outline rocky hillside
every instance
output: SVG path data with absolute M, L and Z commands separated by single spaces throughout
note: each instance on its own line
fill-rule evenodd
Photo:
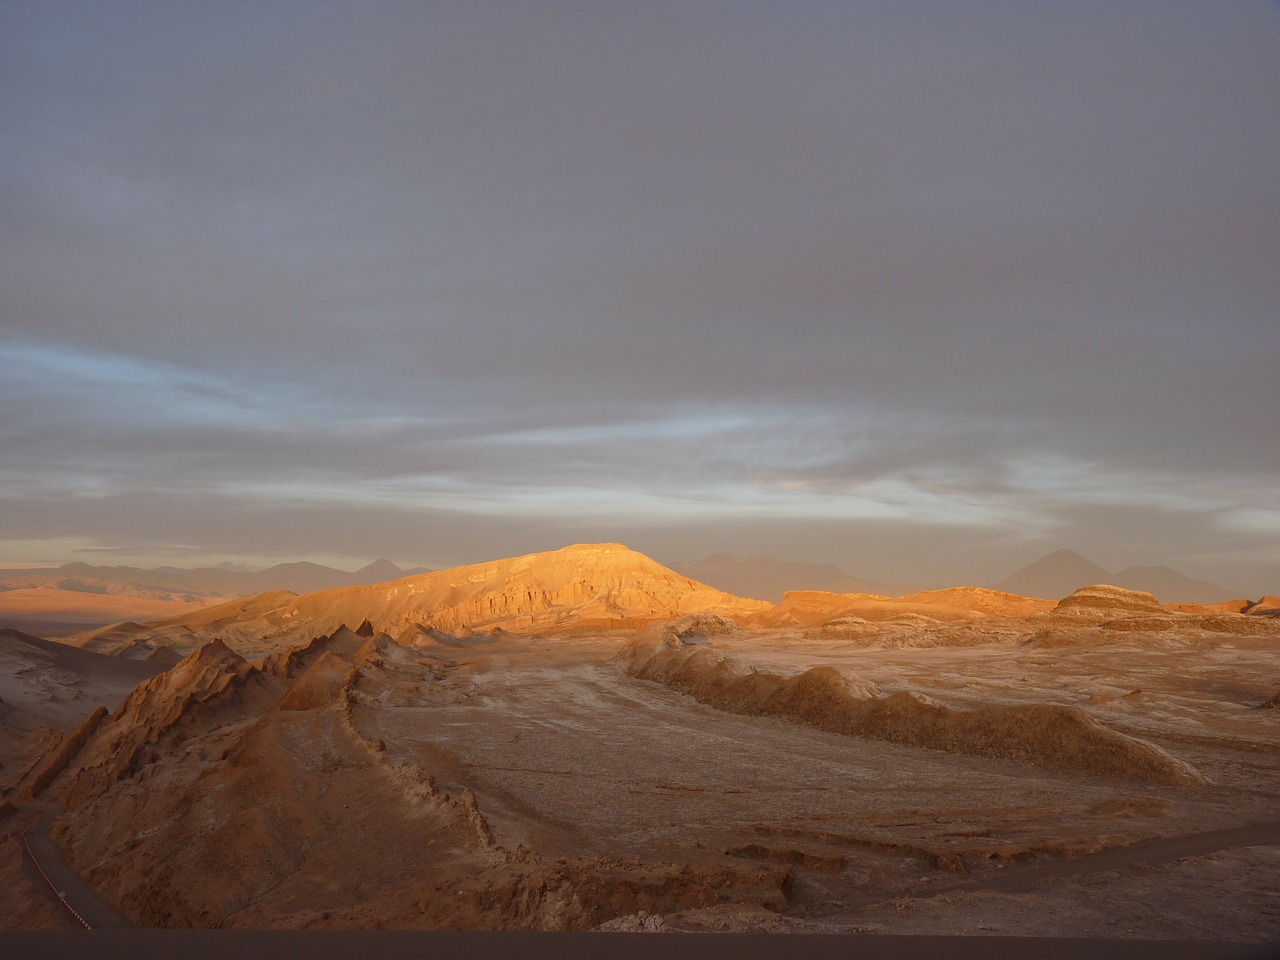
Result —
M 526 634 L 635 626 L 692 613 L 712 613 L 745 618 L 769 609 L 769 603 L 735 597 L 690 579 L 621 544 L 582 545 L 410 577 L 388 583 L 323 590 L 301 596 L 279 591 L 146 624 L 123 625 L 70 638 L 75 645 L 118 655 L 151 657 L 159 645 L 187 652 L 218 636 L 244 655 L 257 655 L 315 636 L 331 633 L 341 626 L 368 622 L 373 630 L 396 635 L 416 625 L 457 635 L 498 630 Z

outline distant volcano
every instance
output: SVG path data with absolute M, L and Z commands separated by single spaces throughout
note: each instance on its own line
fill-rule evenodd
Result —
M 1107 584 L 1154 594 L 1162 602 L 1222 603 L 1243 597 L 1242 593 L 1225 589 L 1214 584 L 1187 577 L 1167 567 L 1133 566 L 1115 574 L 1068 549 L 1060 549 L 1022 568 L 1004 580 L 992 585 L 993 589 L 1026 596 L 1050 599 L 1062 598 L 1082 587 L 1097 584 Z
M 862 593 L 881 594 L 904 592 L 891 587 L 851 576 L 835 566 L 755 557 L 739 559 L 720 552 L 700 562 L 680 564 L 676 569 L 689 577 L 735 595 L 778 603 L 786 592 L 795 590 L 820 591 L 838 594 Z

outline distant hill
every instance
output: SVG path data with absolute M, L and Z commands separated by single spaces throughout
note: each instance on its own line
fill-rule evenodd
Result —
M 363 585 L 386 582 L 431 571 L 424 568 L 402 569 L 392 562 L 385 559 L 378 559 L 350 574 L 351 579 L 349 583 L 341 585 Z
M 386 582 L 429 571 L 421 569 L 403 570 L 387 559 L 379 559 L 352 573 L 305 561 L 279 564 L 260 571 L 243 571 L 214 567 L 187 569 L 175 567 L 148 569 L 126 566 L 96 566 L 75 561 L 56 568 L 0 570 L 0 624 L 49 636 L 64 635 L 96 625 L 132 620 L 147 620 L 183 614 L 204 607 L 270 591 L 283 590 L 301 594 L 319 590 Z
M 990 586 L 994 589 L 1024 596 L 1046 599 L 1059 599 L 1068 595 L 1080 587 L 1093 584 L 1109 583 L 1113 577 L 1110 572 L 1069 549 L 1060 549 L 1022 568 L 1004 580 Z
M 1164 566 L 1153 567 L 1137 566 L 1113 573 L 1069 549 L 1060 549 L 1022 568 L 1004 580 L 992 585 L 993 589 L 1021 595 L 1046 599 L 1060 599 L 1085 586 L 1105 584 L 1153 594 L 1162 602 L 1220 603 L 1243 597 L 1242 593 L 1229 590 L 1208 582 L 1192 579 Z
M 11 728 L 8 733 L 46 727 L 61 730 L 72 729 L 96 706 L 114 707 L 131 688 L 167 668 L 167 663 L 130 660 L 107 656 L 38 638 L 15 630 L 0 628 L 0 726 Z M 15 739 L 0 745 L 0 766 L 17 743 Z
M 984 588 L 956 587 L 891 597 L 863 593 L 835 594 L 817 591 L 790 591 L 780 604 L 760 618 L 762 622 L 772 625 L 794 625 L 813 626 L 851 619 L 860 623 L 910 619 L 934 623 L 971 621 L 991 617 L 1022 617 L 1045 612 L 1053 608 L 1054 601 L 1017 596 Z
M 272 590 L 286 590 L 299 593 L 344 586 L 363 585 L 401 578 L 424 570 L 403 570 L 389 560 L 378 559 L 353 573 L 306 561 L 283 563 L 258 571 L 241 571 L 215 567 L 189 568 L 165 567 L 149 570 L 127 567 L 97 567 L 76 563 L 63 565 L 59 570 L 63 572 L 142 585 L 167 586 L 172 589 L 234 597 L 251 595 Z
M 355 623 L 396 636 L 439 632 L 462 636 L 499 630 L 519 634 L 634 628 L 688 614 L 710 614 L 748 619 L 769 609 L 768 603 L 734 596 L 686 577 L 621 544 L 578 544 L 558 550 L 423 574 L 396 582 L 325 589 L 299 596 L 280 590 L 144 624 L 124 624 L 71 637 L 67 642 L 99 653 L 149 658 L 166 646 L 184 655 L 212 639 L 222 639 L 239 652 L 258 656 Z
M 1189 578 L 1166 566 L 1134 566 L 1126 569 L 1115 575 L 1113 583 L 1126 589 L 1142 591 L 1153 594 L 1165 602 L 1187 601 L 1205 604 L 1221 603 L 1243 598 L 1244 594 L 1226 589 L 1206 581 Z
M 673 568 L 688 577 L 731 594 L 776 603 L 781 602 L 785 592 L 803 590 L 840 594 L 855 593 L 883 594 L 892 588 L 854 577 L 831 565 L 786 561 L 754 557 L 739 559 L 719 552 L 700 562 L 679 564 Z

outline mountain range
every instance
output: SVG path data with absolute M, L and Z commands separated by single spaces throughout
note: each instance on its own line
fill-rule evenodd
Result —
M 772 608 L 767 602 L 741 598 L 698 583 L 621 544 L 578 544 L 557 550 L 407 577 L 391 582 L 324 589 L 299 596 L 287 591 L 268 592 L 144 624 L 125 623 L 67 638 L 70 643 L 95 652 L 146 658 L 185 654 L 214 639 L 224 639 L 239 652 L 259 655 L 344 626 L 356 625 L 413 643 L 439 636 L 468 637 L 477 632 L 511 631 L 527 635 L 596 632 L 622 627 L 631 628 L 684 615 L 715 615 L 749 618 Z
M 566 928 L 566 903 L 579 930 L 657 910 L 723 921 L 725 891 L 743 890 L 745 916 L 785 910 L 787 888 L 838 879 L 847 855 L 860 865 L 846 889 L 865 904 L 871 865 L 885 877 L 874 896 L 892 897 L 923 870 L 991 869 L 991 857 L 1028 848 L 1008 841 L 1009 810 L 1046 810 L 1056 851 L 1105 835 L 1123 849 L 1140 837 L 1130 822 L 1169 815 L 1164 796 L 1190 808 L 1206 778 L 1186 760 L 1101 722 L 1164 722 L 1163 737 L 1224 768 L 1238 761 L 1240 728 L 1260 731 L 1249 758 L 1268 757 L 1264 718 L 1244 725 L 1240 713 L 1275 706 L 1266 668 L 1280 633 L 1275 597 L 1264 611 L 1172 611 L 1147 593 L 1091 585 L 1058 602 L 963 586 L 899 596 L 790 590 L 779 605 L 734 596 L 692 579 L 620 544 L 588 544 L 302 595 L 278 589 L 143 624 L 126 622 L 54 642 L 0 628 L 0 816 L 64 858 L 92 889 L 54 888 L 74 900 L 95 891 L 121 911 L 119 922 L 174 927 Z M 14 843 L 0 865 L 8 913 L 37 917 L 42 892 Z M 809 823 L 873 820 L 877 837 L 804 831 L 804 850 L 789 845 L 799 816 Z M 1043 808 L 1044 796 L 1060 796 L 1069 776 L 1102 805 Z M 1277 771 L 1258 766 L 1239 809 L 1251 809 Z M 1183 732 L 1187 702 L 1224 726 Z M 1216 786 L 1200 822 L 1219 817 L 1229 798 Z M 917 800 L 936 793 L 941 814 L 921 814 Z M 1179 651 L 1178 670 L 1151 652 Z M 1088 659 L 1054 655 L 1060 649 L 1089 649 Z M 1265 884 L 1265 863 L 1246 878 Z M 1154 800 L 1139 783 L 1161 785 Z M 1145 674 L 1118 672 L 1137 661 Z
M 909 592 L 909 588 L 889 586 L 851 576 L 833 565 L 798 562 L 756 557 L 738 559 L 723 553 L 717 553 L 699 562 L 678 564 L 673 568 L 689 577 L 738 596 L 779 603 L 787 591 L 802 590 L 845 594 L 858 593 L 893 595 Z
M 145 569 L 127 566 L 97 566 L 75 561 L 53 568 L 0 569 L 0 623 L 23 631 L 49 636 L 78 632 L 90 625 L 168 617 L 226 601 L 279 589 L 301 594 L 323 589 L 385 582 L 430 571 L 423 568 L 405 570 L 382 558 L 351 573 L 306 561 L 279 564 L 259 571 L 241 571 L 218 567 Z
M 1185 602 L 1207 604 L 1222 603 L 1242 598 L 1245 594 L 1204 581 L 1190 578 L 1166 566 L 1132 566 L 1113 573 L 1069 549 L 1060 549 L 1018 570 L 1000 582 L 992 585 L 993 589 L 1024 596 L 1050 599 L 1061 598 L 1086 585 L 1107 584 L 1153 594 L 1163 602 Z
M 258 571 L 241 571 L 217 567 L 144 569 L 127 566 L 98 566 L 75 562 L 58 567 L 0 570 L 0 625 L 43 636 L 63 636 L 118 622 L 171 619 L 243 598 L 280 591 L 290 595 L 386 583 L 432 572 L 423 568 L 404 569 L 382 558 L 350 573 L 310 562 L 283 563 Z M 1242 600 L 1244 593 L 1190 578 L 1164 566 L 1134 566 L 1114 573 L 1068 549 L 1051 553 L 989 587 L 1000 592 L 1049 600 L 1064 597 L 1082 586 L 1104 583 L 1154 594 L 1163 602 L 1211 604 Z M 719 552 L 699 562 L 679 564 L 670 572 L 726 594 L 777 604 L 790 592 L 899 597 L 916 593 L 912 587 L 879 583 L 849 575 L 835 566 L 753 557 L 741 560 Z
M 1244 598 L 1245 593 L 1186 576 L 1166 566 L 1132 566 L 1114 573 L 1069 549 L 1060 549 L 1022 568 L 1000 582 L 986 585 L 995 590 L 1026 597 L 1057 600 L 1086 585 L 1108 584 L 1151 593 L 1164 602 L 1223 603 Z M 917 592 L 917 588 L 901 584 L 889 585 L 852 576 L 834 566 L 754 557 L 739 559 L 719 552 L 699 562 L 679 564 L 674 568 L 687 576 L 735 595 L 780 603 L 786 593 L 796 591 L 817 591 L 834 594 L 866 594 L 897 598 Z

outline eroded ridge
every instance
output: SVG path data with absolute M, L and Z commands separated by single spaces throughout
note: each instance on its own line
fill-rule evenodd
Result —
M 42 787 L 67 807 L 50 832 L 74 867 L 133 922 L 146 927 L 361 927 L 586 930 L 623 918 L 723 904 L 781 911 L 793 873 L 785 867 L 737 863 L 693 864 L 607 857 L 547 856 L 501 835 L 483 812 L 484 794 L 464 781 L 444 792 L 428 767 L 398 759 L 373 730 L 391 674 L 412 676 L 416 685 L 436 683 L 434 665 L 382 634 L 366 637 L 346 628 L 252 665 L 215 640 L 139 688 L 109 717 L 98 717 L 73 738 L 76 748 L 51 757 Z
M 735 626 L 721 617 L 689 617 L 639 637 L 625 645 L 619 655 L 631 676 L 664 684 L 715 708 L 746 715 L 776 716 L 844 735 L 869 737 L 905 745 L 990 757 L 1008 762 L 1033 764 L 1042 768 L 1133 779 L 1178 786 L 1203 786 L 1210 782 L 1198 770 L 1155 745 L 1103 726 L 1078 707 L 1050 704 L 985 707 L 964 711 L 954 709 L 916 692 L 901 692 L 882 697 L 872 684 L 851 677 L 832 666 L 817 666 L 791 677 L 758 670 L 712 647 L 710 638 L 731 633 Z

